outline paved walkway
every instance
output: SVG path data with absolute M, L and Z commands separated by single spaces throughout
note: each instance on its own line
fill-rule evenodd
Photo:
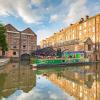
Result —
M 10 60 L 9 58 L 0 58 L 0 66 L 2 66 L 8 63 Z

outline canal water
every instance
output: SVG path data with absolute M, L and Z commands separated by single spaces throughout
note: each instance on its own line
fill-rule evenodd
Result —
M 5 66 L 0 67 L 0 100 L 100 100 L 100 64 L 91 64 L 90 66 L 86 65 L 82 66 L 73 66 L 67 67 L 69 66 L 61 67 L 44 67 L 35 69 L 30 66 L 29 64 L 21 63 L 10 63 Z

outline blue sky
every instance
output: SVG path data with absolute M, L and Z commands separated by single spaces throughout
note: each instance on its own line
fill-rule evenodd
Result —
M 68 26 L 71 23 L 77 22 L 80 18 L 85 16 L 86 15 L 92 16 L 96 14 L 100 13 L 100 0 L 15 0 L 0 0 L 0 22 L 4 23 L 5 24 L 9 23 L 15 26 L 17 29 L 22 30 L 28 27 L 29 27 L 37 34 L 38 38 L 38 45 L 41 40 L 46 38 L 47 37 L 52 35 L 53 33 L 58 31 L 63 28 Z

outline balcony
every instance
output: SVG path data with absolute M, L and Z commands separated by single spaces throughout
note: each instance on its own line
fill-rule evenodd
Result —
M 65 41 L 61 43 L 56 43 L 52 46 L 54 47 L 58 47 L 71 45 L 78 44 L 79 42 L 79 40 L 77 39 L 73 39 L 75 40 Z

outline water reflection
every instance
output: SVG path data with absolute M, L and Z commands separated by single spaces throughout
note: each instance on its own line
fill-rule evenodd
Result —
M 89 66 L 65 67 L 60 67 L 38 68 L 38 69 L 34 71 L 30 68 L 29 64 L 25 63 L 9 63 L 8 65 L 4 66 L 5 67 L 0 70 L 0 97 L 5 100 L 5 99 L 10 100 L 100 100 L 100 64 L 97 64 Z
M 36 77 L 33 73 L 33 72 L 28 66 L 28 65 L 25 66 L 21 64 L 21 65 L 20 67 L 19 63 L 10 63 L 6 66 L 4 66 L 4 69 L 0 70 L 0 97 L 7 97 L 9 96 L 17 90 L 23 90 L 24 93 L 25 91 L 25 93 L 31 90 L 36 84 Z
M 96 65 L 87 66 L 77 67 L 64 68 L 64 71 L 60 73 L 56 74 L 55 73 L 49 74 L 48 79 L 52 81 L 52 82 L 56 84 L 66 92 L 73 96 L 78 100 L 100 100 L 100 64 L 96 64 Z

